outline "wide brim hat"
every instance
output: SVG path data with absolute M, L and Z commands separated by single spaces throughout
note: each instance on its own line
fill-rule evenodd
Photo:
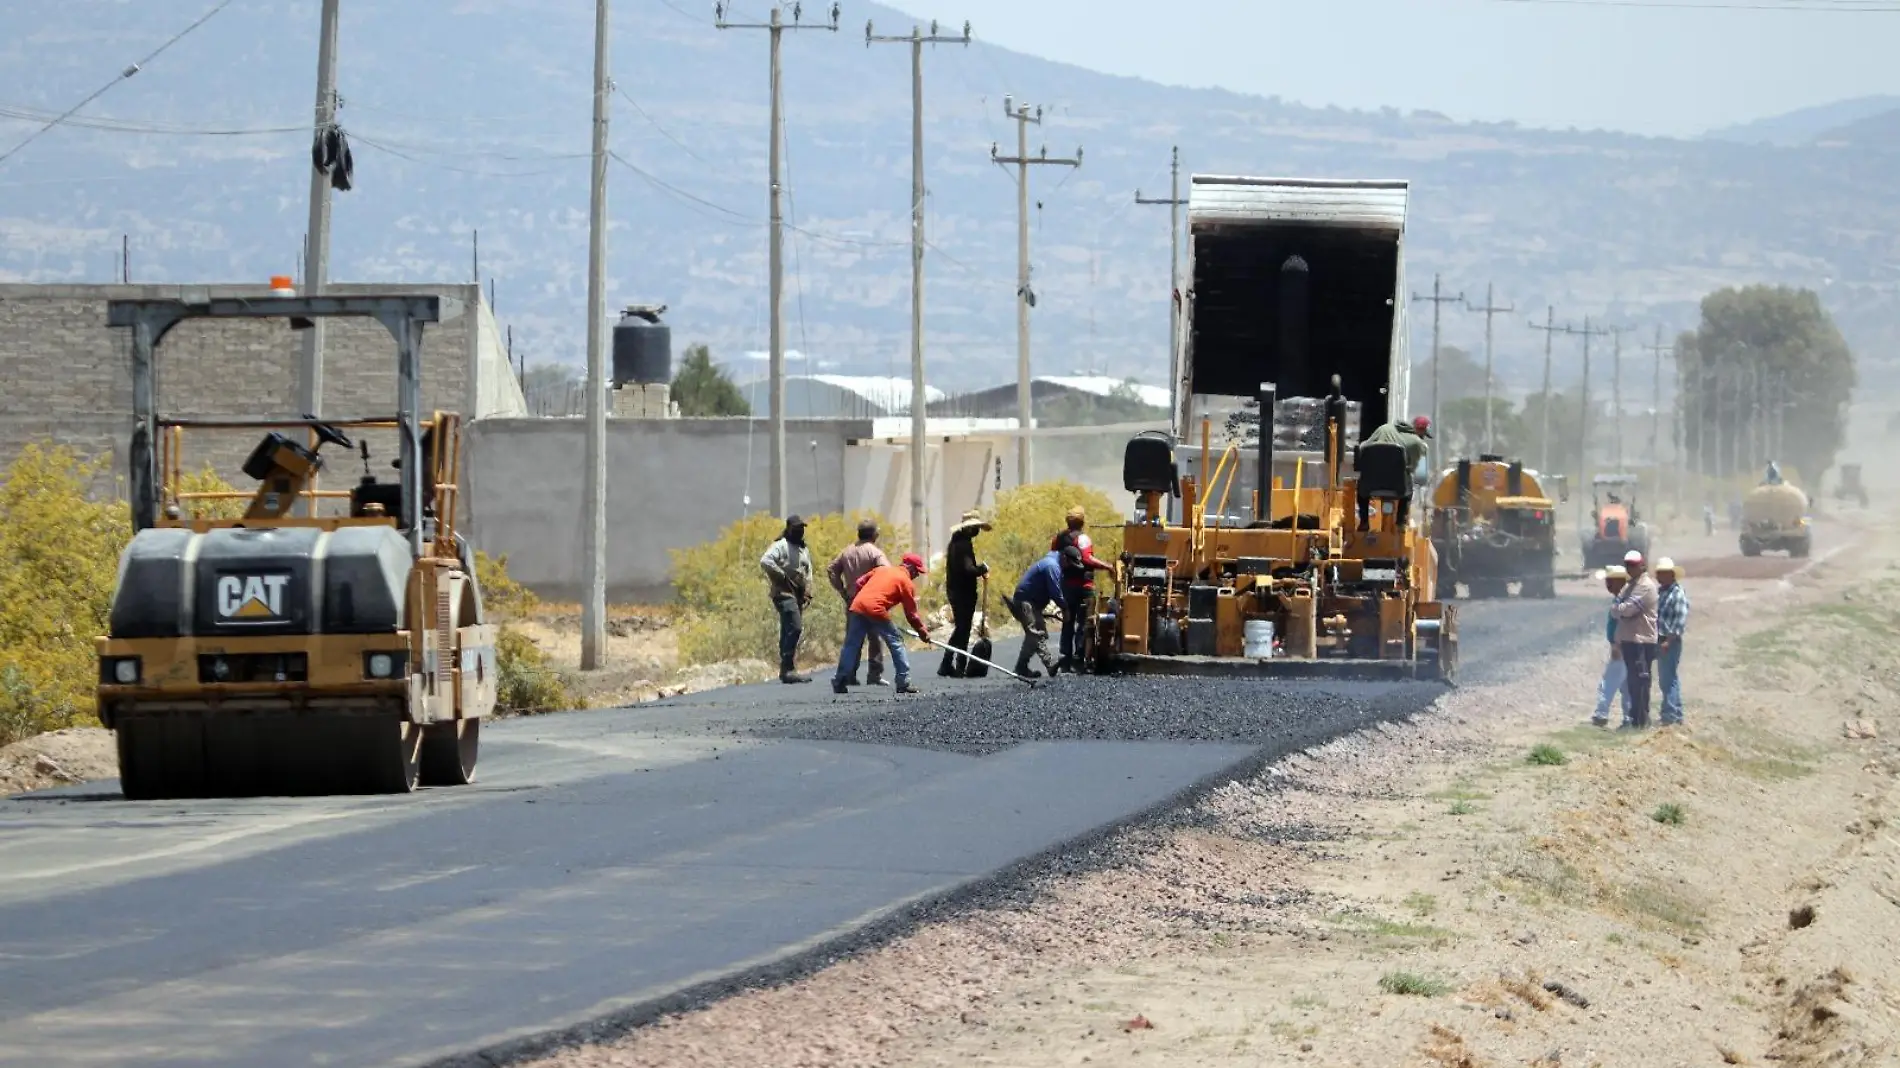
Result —
M 952 529 L 953 533 L 971 529 L 987 531 L 993 529 L 993 524 L 983 518 L 980 512 L 973 510 L 962 513 L 961 519 Z

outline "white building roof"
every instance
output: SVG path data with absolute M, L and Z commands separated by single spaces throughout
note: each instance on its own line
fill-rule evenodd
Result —
M 1078 391 L 1105 397 L 1126 386 L 1131 386 L 1137 398 L 1145 405 L 1167 409 L 1170 405 L 1170 394 L 1166 388 L 1138 383 L 1132 383 L 1124 379 L 1097 375 L 1085 376 L 1037 376 L 1036 380 Z
M 852 396 L 866 405 L 889 414 L 908 413 L 911 399 L 911 381 L 907 378 L 828 374 L 788 375 L 784 378 L 788 400 L 791 404 L 801 406 L 801 390 L 807 384 L 825 386 Z M 760 403 L 769 388 L 769 379 L 757 379 L 738 386 L 753 403 L 754 408 L 762 413 L 765 407 Z M 926 403 L 940 401 L 948 396 L 943 390 L 926 385 Z

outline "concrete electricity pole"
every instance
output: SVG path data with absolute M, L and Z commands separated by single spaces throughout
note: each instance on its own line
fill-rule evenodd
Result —
M 1621 337 L 1628 331 L 1628 327 L 1618 327 L 1603 331 L 1613 336 L 1614 343 L 1612 376 L 1613 408 L 1612 418 L 1614 443 L 1613 448 L 1616 469 L 1620 474 L 1624 469 L 1623 438 L 1621 394 Z
M 1540 472 L 1550 472 L 1550 418 L 1552 406 L 1552 341 L 1556 333 L 1569 331 L 1568 325 L 1559 329 L 1554 322 L 1554 306 L 1547 306 L 1546 323 L 1540 326 L 1533 321 L 1529 325 L 1534 329 L 1544 331 L 1546 340 L 1545 345 L 1542 390 L 1542 425 L 1540 437 Z
M 1082 150 L 1079 146 L 1073 158 L 1050 158 L 1045 146 L 1037 158 L 1027 155 L 1026 125 L 1042 123 L 1042 108 L 1019 105 L 1008 95 L 1004 101 L 1005 115 L 1017 123 L 1018 143 L 1016 156 L 1001 156 L 995 143 L 991 148 L 991 160 L 1000 165 L 1017 166 L 1018 200 L 1018 278 L 1017 301 L 1018 351 L 1018 485 L 1027 485 L 1032 479 L 1031 444 L 1029 434 L 1031 423 L 1031 377 L 1029 311 L 1034 305 L 1035 297 L 1030 283 L 1028 195 L 1028 170 L 1031 165 L 1057 165 L 1079 167 L 1082 161 Z
M 927 407 L 923 336 L 924 329 L 923 308 L 926 191 L 924 178 L 922 53 L 925 43 L 970 43 L 970 25 L 966 20 L 961 37 L 938 34 L 938 24 L 933 20 L 927 36 L 915 25 L 909 35 L 875 36 L 871 21 L 866 23 L 866 43 L 907 43 L 911 46 L 913 111 L 912 132 L 912 248 L 911 371 L 912 375 L 910 465 L 911 495 L 911 536 L 913 548 L 929 560 L 930 550 L 925 501 Z
M 840 7 L 833 2 L 827 24 L 802 24 L 802 3 L 791 4 L 793 20 L 789 25 L 782 21 L 780 5 L 772 8 L 768 23 L 752 24 L 733 23 L 725 21 L 726 3 L 715 3 L 715 26 L 719 29 L 763 29 L 769 31 L 770 135 L 769 164 L 769 287 L 768 304 L 769 336 L 770 506 L 773 516 L 785 517 L 789 510 L 786 466 L 785 397 L 782 296 L 783 266 L 783 234 L 780 171 L 782 153 L 781 40 L 783 30 L 818 29 L 837 31 Z
M 606 643 L 605 573 L 606 401 L 605 345 L 606 307 L 607 164 L 611 82 L 609 72 L 609 0 L 596 0 L 588 291 L 587 368 L 587 400 L 582 532 L 583 589 L 581 669 L 593 671 L 604 666 Z
M 1652 462 L 1659 475 L 1661 471 L 1661 440 L 1660 436 L 1661 408 L 1662 363 L 1665 355 L 1673 352 L 1673 347 L 1662 345 L 1662 328 L 1659 324 L 1655 329 L 1655 340 L 1648 348 L 1654 359 L 1653 371 L 1651 444 Z M 1677 473 L 1675 491 L 1676 512 L 1680 516 L 1682 509 L 1682 488 L 1683 474 L 1679 447 L 1676 456 Z
M 1463 293 L 1447 296 L 1441 294 L 1441 277 L 1435 272 L 1432 292 L 1429 296 L 1415 293 L 1411 296 L 1414 301 L 1430 301 L 1433 306 L 1431 373 L 1431 400 L 1429 416 L 1434 434 L 1442 432 L 1439 423 L 1439 382 L 1441 323 L 1442 306 L 1447 303 L 1463 303 L 1465 299 Z
M 1170 412 L 1178 412 L 1180 404 L 1181 376 L 1179 327 L 1181 291 L 1179 274 L 1180 266 L 1180 209 L 1189 202 L 1179 195 L 1179 151 L 1176 145 L 1171 150 L 1171 176 L 1170 193 L 1167 198 L 1144 198 L 1138 188 L 1135 194 L 1135 203 L 1145 205 L 1166 205 L 1171 207 L 1170 252 L 1170 339 L 1169 343 L 1170 365 Z
M 1590 471 L 1588 448 L 1590 437 L 1590 378 L 1591 374 L 1590 349 L 1592 337 L 1605 335 L 1611 331 L 1591 327 L 1591 319 L 1586 315 L 1581 331 L 1567 327 L 1564 332 L 1583 336 L 1583 357 L 1578 438 L 1579 458 L 1579 488 Z M 1578 495 L 1580 516 L 1582 496 L 1581 491 Z
M 1496 452 L 1493 431 L 1493 394 L 1494 386 L 1493 363 L 1493 316 L 1499 312 L 1514 312 L 1514 306 L 1495 306 L 1494 287 L 1487 283 L 1486 305 L 1481 308 L 1475 307 L 1466 302 L 1467 311 L 1482 312 L 1485 316 L 1485 416 L 1484 429 L 1485 453 Z
M 327 282 L 332 192 L 332 175 L 324 170 L 312 166 L 308 225 L 306 240 L 303 296 L 319 296 Z M 338 34 L 339 0 L 322 0 L 314 123 L 317 137 L 321 138 L 335 126 L 338 107 L 336 47 Z M 314 417 L 321 414 L 323 356 L 326 318 L 316 316 L 303 332 L 299 387 L 300 413 Z

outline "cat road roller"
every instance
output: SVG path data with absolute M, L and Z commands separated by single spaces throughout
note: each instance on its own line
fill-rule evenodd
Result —
M 1189 200 L 1191 287 L 1185 295 L 1173 431 L 1142 433 L 1126 444 L 1122 482 L 1140 504 L 1127 525 L 1111 591 L 1098 590 L 1084 625 L 1090 671 L 1182 675 L 1452 679 L 1457 664 L 1456 609 L 1436 598 L 1433 548 L 1412 506 L 1415 474 L 1405 446 L 1361 442 L 1382 423 L 1405 420 L 1410 368 L 1404 345 L 1402 237 L 1408 186 L 1403 182 L 1196 176 Z M 1211 432 L 1219 408 L 1258 406 L 1251 441 L 1233 436 L 1216 451 Z M 1180 444 L 1180 429 L 1199 425 L 1199 450 Z
M 1431 492 L 1431 534 L 1438 566 L 1437 587 L 1449 598 L 1462 583 L 1472 599 L 1507 596 L 1510 584 L 1518 584 L 1521 597 L 1545 599 L 1555 597 L 1556 504 L 1552 491 L 1567 499 L 1561 476 L 1544 476 L 1500 455 L 1482 454 L 1477 461 L 1462 459 L 1442 473 Z
M 482 600 L 466 546 L 454 529 L 460 461 L 459 417 L 445 412 L 419 417 L 422 327 L 461 314 L 460 301 L 440 296 L 273 297 L 240 299 L 111 301 L 109 325 L 131 329 L 135 423 L 129 453 L 133 537 L 122 557 L 106 635 L 99 639 L 98 715 L 115 734 L 122 789 L 129 799 L 349 793 L 403 793 L 422 785 L 463 785 L 474 778 L 481 723 L 496 701 L 495 628 L 483 622 Z M 157 413 L 155 349 L 173 326 L 198 318 L 288 320 L 291 330 L 337 315 L 375 318 L 396 339 L 398 396 L 395 415 L 331 419 L 178 419 Z M 236 493 L 186 493 L 181 475 L 185 436 L 194 432 L 260 433 L 241 470 L 256 488 Z M 317 477 L 331 459 L 359 457 L 364 471 L 351 488 L 320 490 Z M 365 434 L 395 440 L 395 482 L 376 479 Z

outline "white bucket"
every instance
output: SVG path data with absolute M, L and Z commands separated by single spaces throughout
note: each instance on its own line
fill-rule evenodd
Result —
M 1273 620 L 1249 620 L 1244 622 L 1243 630 L 1244 654 L 1247 658 L 1264 659 L 1273 657 L 1274 625 Z

